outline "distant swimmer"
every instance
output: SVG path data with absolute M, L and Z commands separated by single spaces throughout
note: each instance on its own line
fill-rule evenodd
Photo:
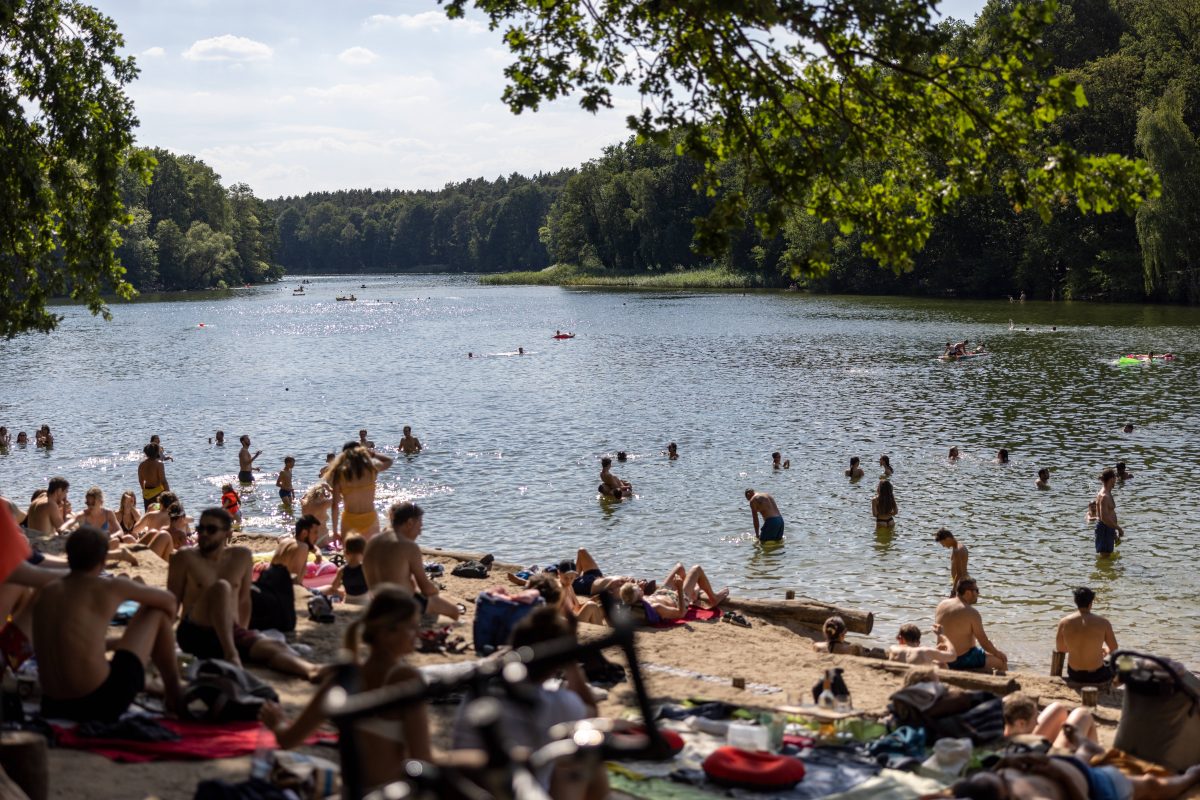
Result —
M 468 358 L 471 359 L 473 358 L 473 352 L 468 352 Z
M 1095 523 L 1099 518 L 1097 510 L 1097 504 L 1095 500 L 1093 500 L 1088 503 L 1085 515 L 1085 523 Z
M 790 459 L 786 460 L 782 460 L 781 454 L 778 450 L 772 453 L 772 465 L 774 469 L 790 469 Z
M 862 478 L 864 473 L 860 465 L 860 457 L 851 457 L 849 469 L 844 472 L 844 475 L 854 481 Z
M 745 492 L 745 498 L 749 501 L 755 533 L 760 542 L 783 540 L 784 534 L 784 520 L 773 497 L 768 493 L 760 492 L 747 488 Z M 759 519 L 760 515 L 762 519 L 761 526 Z
M 626 462 L 628 459 L 627 453 L 624 451 L 618 451 L 617 456 L 617 462 Z
M 286 456 L 284 462 L 284 469 L 279 473 L 276 483 L 280 499 L 284 504 L 291 507 L 294 497 L 294 492 L 292 480 L 292 471 L 295 465 L 296 459 L 291 456 Z
M 877 528 L 892 528 L 895 524 L 895 516 L 898 512 L 898 505 L 895 500 L 893 488 L 889 480 L 881 479 L 878 484 L 876 493 L 871 502 L 871 509 L 872 515 L 875 519 Z
M 1130 434 L 1134 432 L 1134 425 L 1131 423 L 1127 423 L 1123 429 L 1123 433 Z
M 1049 470 L 1045 468 L 1038 469 L 1038 478 L 1035 484 L 1036 488 L 1040 490 L 1046 490 L 1050 489 L 1050 475 Z
M 164 451 L 166 450 L 162 448 L 160 436 L 156 434 L 150 437 L 150 442 L 160 448 L 160 457 L 163 462 L 168 461 L 173 461 L 174 459 Z
M 412 455 L 421 452 L 423 448 L 419 439 L 412 435 L 412 431 L 411 426 L 404 426 L 403 431 L 403 437 L 398 446 L 401 451 L 407 455 Z
M 28 437 L 26 432 L 20 431 L 17 436 L 16 440 L 16 444 L 21 447 L 25 447 L 28 442 Z
M 599 491 L 604 496 L 616 499 L 632 496 L 632 488 L 630 483 L 621 479 L 611 472 L 612 459 L 604 456 L 601 460 L 601 466 Z
M 170 488 L 165 475 L 165 469 L 161 459 L 161 446 L 151 443 L 144 447 L 145 460 L 138 465 L 138 478 L 142 493 L 144 509 L 148 509 L 151 503 L 163 492 Z
M 960 459 L 960 455 L 959 450 L 956 446 L 952 446 L 949 450 L 948 460 L 953 463 L 958 461 Z
M 242 446 L 238 454 L 239 460 L 239 468 L 238 479 L 241 484 L 252 484 L 254 481 L 253 469 L 254 471 L 253 463 L 261 454 L 261 450 L 257 451 L 252 455 L 249 449 L 251 441 L 249 435 L 242 435 L 239 440 Z
M 1001 448 L 997 451 L 997 455 L 995 459 L 995 463 L 1001 464 L 1005 464 L 1009 463 L 1009 456 L 1008 452 L 1006 448 Z
M 375 442 L 368 440 L 368 433 L 367 429 L 360 429 L 358 433 L 359 437 L 359 443 L 369 450 L 373 450 L 375 447 Z
M 221 430 L 217 430 L 215 433 L 215 442 L 213 438 L 208 439 L 210 444 L 215 444 L 215 446 L 223 446 L 225 442 L 224 439 L 224 432 Z
M 666 453 L 670 461 L 671 460 L 677 460 L 679 456 L 676 443 L 672 442 L 668 444 Z
M 881 455 L 878 463 L 883 469 L 883 477 L 887 478 L 893 475 L 894 471 L 890 463 L 890 458 L 886 455 Z
M 523 355 L 526 353 L 523 349 L 523 347 L 519 347 L 518 350 L 518 355 Z
M 951 550 L 951 582 L 950 597 L 955 596 L 955 588 L 961 580 L 969 577 L 968 567 L 969 553 L 965 545 L 959 543 L 953 533 L 949 529 L 942 527 L 935 534 L 935 541 L 944 547 Z
M 1133 478 L 1133 473 L 1127 470 L 1125 462 L 1116 462 L 1116 476 L 1118 480 L 1123 482 Z
M 1115 546 L 1124 537 L 1124 531 L 1118 522 L 1112 490 L 1117 478 L 1116 470 L 1106 469 L 1098 476 L 1102 486 L 1095 499 L 1098 517 L 1095 526 L 1094 535 L 1095 551 L 1102 556 L 1111 556 Z

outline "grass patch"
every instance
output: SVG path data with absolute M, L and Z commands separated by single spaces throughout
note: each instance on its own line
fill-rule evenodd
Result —
M 543 270 L 502 273 L 480 276 L 480 283 L 487 285 L 593 286 L 630 288 L 661 289 L 742 289 L 757 286 L 752 276 L 736 273 L 717 267 L 702 269 L 622 275 L 589 273 L 573 265 L 554 265 Z

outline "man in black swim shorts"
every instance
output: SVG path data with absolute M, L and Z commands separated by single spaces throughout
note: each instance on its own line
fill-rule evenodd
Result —
M 652 593 L 656 587 L 656 581 L 639 581 L 627 576 L 605 576 L 594 559 L 587 550 L 580 548 L 574 562 L 568 561 L 561 562 L 558 566 L 559 572 L 576 572 L 577 576 L 572 581 L 572 588 L 579 598 L 586 598 L 607 592 L 615 596 L 622 585 L 633 582 L 641 585 L 648 593 Z
M 34 648 L 38 660 L 43 716 L 56 719 L 115 721 L 144 688 L 146 663 L 152 660 L 161 675 L 165 693 L 165 707 L 170 714 L 178 710 L 180 688 L 172 624 L 176 611 L 176 598 L 169 592 L 127 579 L 99 576 L 108 555 L 108 535 L 86 524 L 71 534 L 65 546 L 70 571 L 65 577 L 42 588 L 33 607 Z M 108 626 L 120 605 L 126 601 L 136 601 L 140 607 L 128 624 L 109 662 L 105 655 Z

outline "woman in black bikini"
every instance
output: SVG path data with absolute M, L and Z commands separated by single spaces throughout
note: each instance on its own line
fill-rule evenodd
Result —
M 894 528 L 894 517 L 898 512 L 898 508 L 890 481 L 883 479 L 878 484 L 876 495 L 872 498 L 871 505 L 872 514 L 876 520 L 877 528 Z
M 127 491 L 122 494 L 118 511 L 116 513 L 117 521 L 121 529 L 123 541 L 135 542 L 136 538 L 131 535 L 133 529 L 142 516 L 136 509 L 137 499 L 133 491 Z

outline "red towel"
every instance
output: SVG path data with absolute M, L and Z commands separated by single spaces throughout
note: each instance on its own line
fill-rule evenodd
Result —
M 91 752 L 121 763 L 140 763 L 163 760 L 209 760 L 250 755 L 260 746 L 272 749 L 279 747 L 274 735 L 258 722 L 215 724 L 158 719 L 158 723 L 182 737 L 176 742 L 149 742 L 113 739 L 87 738 L 78 735 L 75 728 L 53 726 L 59 746 Z M 319 732 L 305 740 L 305 744 L 337 744 L 337 734 Z
M 21 532 L 7 506 L 3 505 L 0 509 L 0 582 L 6 580 L 20 563 L 30 556 L 31 548 L 28 540 Z
M 651 627 L 665 628 L 684 624 L 689 622 L 698 621 L 712 621 L 721 617 L 721 611 L 718 609 L 710 609 L 694 606 L 690 606 L 688 610 L 683 617 L 675 620 L 665 620 L 655 624 Z

